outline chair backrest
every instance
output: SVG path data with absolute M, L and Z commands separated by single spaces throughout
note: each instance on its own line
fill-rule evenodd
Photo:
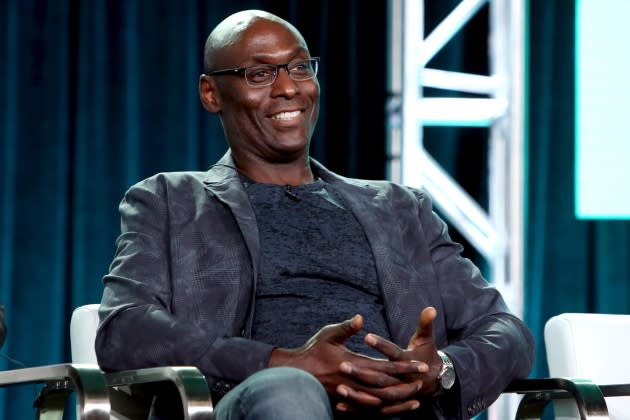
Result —
M 119 372 L 111 372 L 107 374 L 105 379 L 109 385 L 109 395 L 111 403 L 111 415 L 110 420 L 126 420 L 138 418 L 148 418 L 151 407 L 152 396 L 165 388 L 156 389 L 155 383 L 171 383 L 175 387 L 168 387 L 167 394 L 180 399 L 183 410 L 183 418 L 190 419 L 213 419 L 213 407 L 209 388 L 204 376 L 196 367 L 188 366 L 163 366 L 141 369 L 135 369 Z M 74 364 L 97 364 L 95 345 L 96 335 L 99 324 L 99 304 L 88 304 L 76 308 L 73 312 L 70 323 L 71 358 Z M 140 393 L 131 392 L 127 385 L 133 385 Z M 146 385 L 150 386 L 142 390 L 138 389 Z
M 76 308 L 73 312 L 70 324 L 71 358 L 73 363 L 84 363 L 97 364 L 95 345 L 96 332 L 99 324 L 99 316 L 98 314 L 99 304 L 88 304 Z
M 544 333 L 550 377 L 568 377 L 588 379 L 599 385 L 630 383 L 630 362 L 628 358 L 630 351 L 630 315 L 571 313 L 565 313 L 550 318 L 546 323 Z M 611 419 L 619 420 L 630 418 L 630 397 L 608 397 L 606 401 Z M 575 403 L 568 401 L 554 403 L 556 419 L 579 419 Z

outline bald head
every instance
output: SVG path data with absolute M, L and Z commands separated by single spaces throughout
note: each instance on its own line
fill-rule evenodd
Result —
M 293 33 L 296 38 L 301 42 L 307 50 L 306 43 L 298 30 L 291 24 L 285 20 L 273 14 L 260 10 L 245 10 L 231 15 L 226 18 L 217 25 L 207 38 L 204 50 L 204 72 L 208 73 L 211 71 L 224 66 L 223 62 L 226 54 L 242 37 L 254 24 L 260 21 L 274 22 Z

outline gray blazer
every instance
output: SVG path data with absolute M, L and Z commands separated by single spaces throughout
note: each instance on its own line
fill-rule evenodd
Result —
M 117 250 L 109 272 L 105 277 L 96 347 L 99 363 L 104 369 L 115 370 L 164 365 L 195 365 L 205 374 L 213 391 L 226 391 L 233 384 L 266 367 L 273 346 L 251 340 L 252 310 L 260 257 L 258 230 L 253 211 L 229 152 L 206 172 L 160 173 L 131 187 L 120 204 L 121 234 L 117 240 Z M 312 159 L 313 171 L 338 192 L 364 229 L 373 253 L 384 300 L 387 321 L 393 341 L 404 348 L 417 327 L 420 310 L 430 305 L 436 307 L 438 315 L 433 328 L 437 346 L 452 358 L 458 378 L 459 401 L 454 408 L 462 418 L 475 415 L 495 400 L 511 380 L 528 376 L 533 362 L 533 340 L 526 325 L 510 313 L 498 291 L 489 285 L 470 261 L 460 256 L 462 247 L 450 240 L 445 223 L 433 212 L 430 199 L 424 192 L 384 181 L 369 181 L 345 178 L 331 172 Z

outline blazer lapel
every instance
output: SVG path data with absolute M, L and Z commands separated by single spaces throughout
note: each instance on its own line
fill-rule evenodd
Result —
M 253 209 L 243 188 L 229 150 L 215 165 L 209 169 L 204 180 L 206 190 L 229 208 L 234 216 L 242 234 L 252 260 L 253 288 L 255 294 L 255 285 L 258 274 L 260 251 L 260 243 L 258 230 Z
M 404 349 L 417 328 L 421 310 L 429 304 L 428 296 L 423 287 L 418 287 L 419 278 L 408 256 L 410 255 L 403 242 L 403 234 L 399 218 L 400 214 L 393 209 L 390 195 L 385 195 L 383 191 L 365 182 L 340 177 L 321 167 L 320 176 L 331 184 L 341 195 L 363 228 L 372 250 L 385 304 L 387 321 L 393 341 Z

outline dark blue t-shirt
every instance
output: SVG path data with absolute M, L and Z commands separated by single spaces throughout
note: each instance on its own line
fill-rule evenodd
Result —
M 281 347 L 293 348 L 301 346 L 323 326 L 348 319 L 358 313 L 364 317 L 364 331 L 345 342 L 350 350 L 377 357 L 385 357 L 362 343 L 365 332 L 371 332 L 390 339 L 383 306 L 382 295 L 371 250 L 363 229 L 332 188 L 320 179 L 313 183 L 294 187 L 257 183 L 245 179 L 244 184 L 256 216 L 261 242 L 261 259 L 259 277 L 257 281 L 253 333 L 254 339 Z

